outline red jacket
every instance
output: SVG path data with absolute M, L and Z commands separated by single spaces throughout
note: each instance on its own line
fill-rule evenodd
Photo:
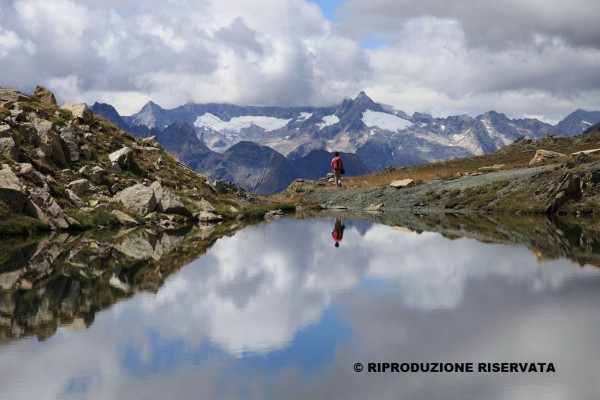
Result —
M 342 159 L 338 156 L 332 159 L 331 164 L 332 168 L 336 170 L 340 170 L 344 168 Z

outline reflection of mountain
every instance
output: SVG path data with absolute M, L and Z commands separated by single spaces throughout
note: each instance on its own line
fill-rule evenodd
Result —
M 174 329 L 188 328 L 198 331 L 198 341 L 207 338 L 234 355 L 247 352 L 264 353 L 283 347 L 293 339 L 297 332 L 319 322 L 324 310 L 332 306 L 337 296 L 362 285 L 385 284 L 397 288 L 406 304 L 416 308 L 452 308 L 460 301 L 465 280 L 482 273 L 527 278 L 534 270 L 514 261 L 515 253 L 535 267 L 537 260 L 551 260 L 566 257 L 581 264 L 600 265 L 600 230 L 593 221 L 509 216 L 474 216 L 447 214 L 421 215 L 385 213 L 360 216 L 375 221 L 408 228 L 399 230 L 358 219 L 345 219 L 346 228 L 341 248 L 335 250 L 331 238 L 332 220 L 308 221 L 285 220 L 245 230 L 243 234 L 214 242 L 231 228 L 220 226 L 213 235 L 211 228 L 196 227 L 178 231 L 154 231 L 143 229 L 111 235 L 90 232 L 80 236 L 61 234 L 25 241 L 3 240 L 0 255 L 0 334 L 5 340 L 35 334 L 40 338 L 50 337 L 60 324 L 89 325 L 94 319 L 95 313 L 140 290 L 157 291 L 158 302 L 147 312 L 159 314 Z M 536 256 L 531 257 L 517 247 L 507 253 L 506 248 L 472 244 L 468 241 L 449 241 L 434 233 L 415 235 L 410 232 L 438 232 L 450 239 L 469 237 L 485 242 L 525 246 Z M 540 277 L 535 285 L 557 285 L 572 274 L 563 272 Z M 164 279 L 190 261 L 192 266 L 172 276 L 164 287 Z M 475 264 L 493 266 L 483 269 L 471 268 Z M 414 275 L 417 270 L 424 271 L 426 275 Z M 213 244 L 209 253 L 198 259 Z M 489 261 L 497 258 L 504 262 Z
M 82 235 L 59 233 L 36 239 L 11 238 L 3 239 L 0 250 L 0 341 L 33 334 L 42 340 L 53 335 L 59 325 L 83 322 L 87 326 L 94 320 L 95 313 L 138 291 L 156 291 L 163 283 L 165 278 L 183 265 L 196 258 L 212 245 L 216 239 L 231 228 L 220 226 L 216 233 L 214 226 L 200 226 L 175 230 L 162 230 L 139 229 L 132 231 L 116 232 L 113 236 L 95 232 L 88 232 Z

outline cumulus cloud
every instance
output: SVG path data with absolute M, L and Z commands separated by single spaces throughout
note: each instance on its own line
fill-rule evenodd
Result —
M 600 109 L 600 82 L 596 77 L 600 62 L 600 30 L 594 20 L 600 9 L 600 3 L 593 0 L 576 0 L 566 8 L 562 2 L 533 0 L 484 3 L 474 0 L 461 1 L 355 0 L 343 3 L 335 23 L 326 19 L 317 3 L 305 0 L 211 1 L 168 0 L 139 2 L 130 0 L 2 0 L 0 11 L 0 85 L 15 87 L 30 94 L 38 83 L 54 91 L 59 101 L 107 102 L 115 105 L 120 113 L 128 115 L 138 111 L 149 99 L 168 109 L 189 102 L 228 102 L 237 104 L 292 105 L 330 105 L 364 90 L 378 102 L 388 103 L 407 112 L 422 111 L 443 115 L 459 112 L 480 113 L 493 108 L 513 116 L 532 114 L 560 118 L 577 108 Z M 368 49 L 362 44 L 374 38 L 379 45 Z

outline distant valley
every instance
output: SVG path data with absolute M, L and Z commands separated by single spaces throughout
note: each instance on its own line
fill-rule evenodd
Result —
M 521 137 L 536 139 L 549 135 L 570 136 L 579 134 L 600 121 L 600 111 L 577 110 L 556 125 L 551 125 L 535 119 L 510 119 L 503 114 L 492 111 L 473 117 L 466 115 L 438 118 L 422 113 L 408 114 L 375 102 L 362 91 L 355 99 L 346 99 L 336 106 L 320 107 L 239 106 L 227 104 L 187 104 L 168 111 L 150 101 L 137 114 L 121 117 L 112 105 L 96 103 L 91 107 L 94 113 L 103 116 L 120 128 L 140 137 L 156 136 L 165 149 L 175 155 L 183 162 L 214 180 L 230 181 L 257 193 L 268 195 L 281 191 L 297 178 L 317 179 L 330 171 L 329 162 L 334 151 L 341 151 L 348 176 L 365 174 L 383 169 L 388 166 L 405 166 L 487 153 L 503 147 Z

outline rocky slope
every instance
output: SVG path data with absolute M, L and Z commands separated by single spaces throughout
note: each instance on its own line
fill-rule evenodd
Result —
M 256 198 L 234 185 L 217 182 L 211 186 L 204 177 L 167 154 L 155 138 L 137 139 L 94 114 L 86 105 L 70 103 L 58 106 L 51 92 L 39 86 L 33 95 L 27 95 L 12 89 L 0 87 L 0 234 L 16 234 L 36 230 L 53 230 L 80 229 L 91 227 L 128 226 L 143 224 L 165 226 L 200 220 L 217 220 L 221 218 L 220 213 L 231 217 L 242 213 Z

